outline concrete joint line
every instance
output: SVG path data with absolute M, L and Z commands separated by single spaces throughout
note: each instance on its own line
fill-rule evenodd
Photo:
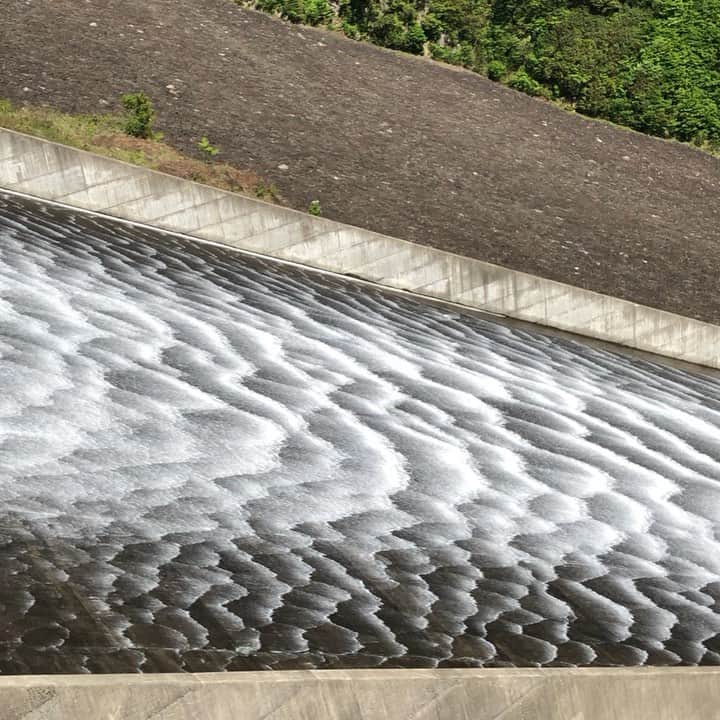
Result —
M 123 177 L 116 177 L 97 183 L 88 183 L 85 173 L 84 166 L 80 165 L 81 170 L 85 184 L 85 187 L 58 197 L 56 199 L 61 200 L 66 197 L 82 192 L 87 192 L 92 188 L 102 188 L 108 185 L 114 184 L 118 184 L 123 181 L 130 181 L 133 177 L 131 174 Z

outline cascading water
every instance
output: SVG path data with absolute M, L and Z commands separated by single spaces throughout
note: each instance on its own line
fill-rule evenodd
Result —
M 720 383 L 714 379 L 404 299 L 343 281 L 6 195 L 0 199 L 0 673 L 311 667 L 696 664 L 720 662 Z

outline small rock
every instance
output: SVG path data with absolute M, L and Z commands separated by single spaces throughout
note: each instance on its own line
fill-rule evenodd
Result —
M 23 87 L 23 92 L 30 92 L 30 88 L 26 86 L 27 87 Z
M 603 140 L 601 138 L 597 137 L 596 140 L 599 143 L 603 143 Z
M 96 22 L 92 22 L 88 24 L 90 25 L 88 26 L 93 27 L 97 27 L 97 23 Z
M 289 167 L 287 164 L 283 163 L 282 163 L 277 166 L 278 168 L 279 169 L 284 171 L 289 169 Z
M 621 158 L 625 161 L 629 161 L 631 159 L 630 156 L 626 155 L 625 155 Z

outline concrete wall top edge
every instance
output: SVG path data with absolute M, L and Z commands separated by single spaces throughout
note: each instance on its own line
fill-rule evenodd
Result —
M 0 690 L 5 686 L 23 687 L 48 686 L 146 685 L 172 683 L 191 684 L 199 683 L 212 684 L 302 682 L 315 681 L 325 683 L 350 681 L 354 682 L 403 680 L 442 681 L 483 679 L 491 682 L 502 678 L 519 681 L 523 679 L 578 679 L 590 681 L 606 678 L 636 677 L 640 679 L 701 676 L 715 679 L 720 684 L 720 666 L 679 667 L 647 666 L 643 667 L 544 668 L 475 668 L 413 669 L 409 668 L 308 670 L 275 670 L 193 673 L 156 673 L 68 675 L 22 675 L 0 676 Z

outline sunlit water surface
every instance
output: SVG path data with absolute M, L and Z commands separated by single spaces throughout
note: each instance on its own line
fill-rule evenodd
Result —
M 0 195 L 0 672 L 152 671 L 311 667 L 696 664 L 720 662 L 720 384 L 715 380 L 431 306 L 168 236 Z

